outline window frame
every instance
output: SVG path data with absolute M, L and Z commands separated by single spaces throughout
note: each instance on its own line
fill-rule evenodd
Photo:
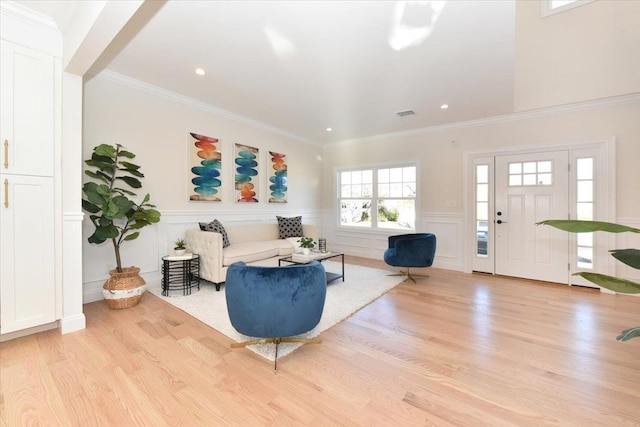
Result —
M 397 162 L 386 164 L 364 165 L 356 167 L 352 167 L 336 168 L 335 173 L 336 180 L 335 191 L 335 199 L 337 204 L 336 215 L 336 227 L 346 230 L 369 232 L 397 233 L 398 231 L 415 232 L 417 229 L 418 216 L 420 203 L 420 171 L 419 162 L 413 161 L 411 162 Z M 378 195 L 378 174 L 379 170 L 412 167 L 415 167 L 415 195 L 413 198 L 409 197 L 382 197 L 385 200 L 414 200 L 414 213 L 415 219 L 413 228 L 388 228 L 379 226 L 378 213 L 378 200 L 382 198 Z M 342 198 L 341 193 L 342 184 L 341 179 L 342 173 L 347 172 L 366 171 L 371 169 L 372 175 L 372 194 L 370 198 L 366 197 Z M 341 206 L 342 200 L 356 200 L 366 199 L 371 201 L 371 226 L 363 226 L 342 224 L 341 219 Z
M 566 4 L 561 6 L 552 7 L 552 0 L 544 0 L 541 2 L 542 6 L 542 10 L 541 14 L 542 18 L 548 17 L 553 15 L 585 5 L 590 3 L 595 0 L 576 0 L 571 3 Z

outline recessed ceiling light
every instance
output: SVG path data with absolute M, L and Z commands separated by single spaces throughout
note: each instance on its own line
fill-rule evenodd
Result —
M 327 127 L 326 130 L 327 132 L 331 132 L 332 130 L 332 128 L 331 127 Z
M 201 76 L 205 75 L 205 70 L 201 68 L 196 68 L 195 71 L 196 74 Z
M 449 105 L 447 104 L 443 104 L 439 107 L 442 109 L 448 109 L 449 107 Z

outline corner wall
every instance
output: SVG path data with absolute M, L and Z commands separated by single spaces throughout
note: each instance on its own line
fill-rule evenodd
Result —
M 144 228 L 139 238 L 124 245 L 121 250 L 124 264 L 138 266 L 149 286 L 159 286 L 161 278 L 161 258 L 172 250 L 174 241 L 182 236 L 186 229 L 196 227 L 199 221 L 210 221 L 217 217 L 223 224 L 236 223 L 276 222 L 276 215 L 290 216 L 302 214 L 304 222 L 320 226 L 321 148 L 271 130 L 222 116 L 204 108 L 195 101 L 171 95 L 166 91 L 133 80 L 108 74 L 95 76 L 84 82 L 83 160 L 89 158 L 94 147 L 102 143 L 123 145 L 137 156 L 134 161 L 145 175 L 142 189 L 137 192 L 140 197 L 150 192 L 152 202 L 162 213 L 161 223 Z M 222 154 L 222 172 L 223 188 L 220 202 L 198 202 L 188 201 L 191 175 L 188 157 L 190 137 L 189 131 L 220 139 L 219 148 Z M 90 245 L 86 240 L 94 229 L 87 217 L 83 225 L 83 263 L 84 303 L 102 299 L 101 286 L 108 277 L 108 271 L 115 266 L 112 244 Z M 259 192 L 259 203 L 234 203 L 234 175 L 233 160 L 235 142 L 259 148 L 260 187 Z M 287 155 L 289 187 L 286 204 L 268 203 L 267 160 L 268 151 L 276 151 Z

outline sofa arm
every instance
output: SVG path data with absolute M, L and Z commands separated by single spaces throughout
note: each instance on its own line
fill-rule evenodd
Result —
M 220 283 L 225 281 L 226 271 L 223 271 L 223 242 L 221 234 L 214 232 L 203 231 L 198 229 L 190 229 L 186 231 L 186 240 L 188 248 L 194 253 L 200 255 L 200 277 L 214 283 Z

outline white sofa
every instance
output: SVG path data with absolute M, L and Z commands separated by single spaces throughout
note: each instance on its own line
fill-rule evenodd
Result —
M 198 229 L 190 229 L 186 231 L 186 242 L 188 248 L 191 252 L 200 255 L 200 277 L 215 284 L 216 290 L 220 290 L 220 285 L 225 282 L 228 266 L 237 261 L 243 261 L 247 263 L 265 260 L 271 258 L 280 258 L 291 254 L 296 250 L 298 237 L 293 237 L 285 239 L 279 239 L 279 231 L 278 224 L 249 224 L 247 225 L 224 225 L 225 230 L 228 236 L 230 245 L 223 249 L 223 239 L 220 233 L 205 231 Z M 317 240 L 317 227 L 313 225 L 303 225 L 303 236 L 312 237 Z

